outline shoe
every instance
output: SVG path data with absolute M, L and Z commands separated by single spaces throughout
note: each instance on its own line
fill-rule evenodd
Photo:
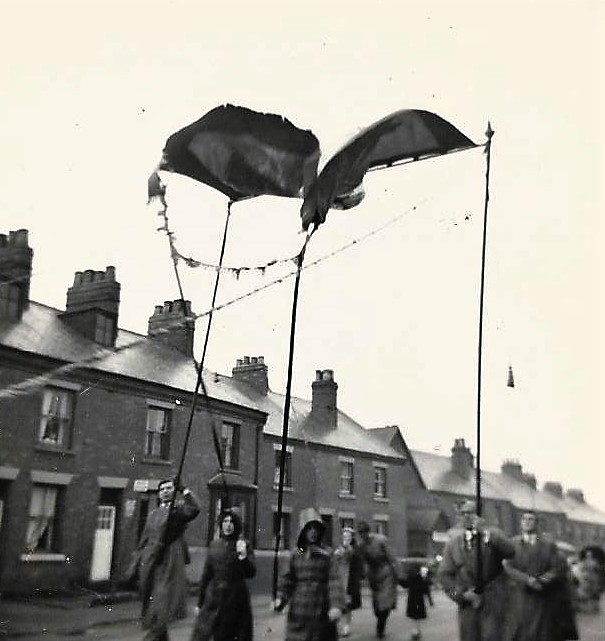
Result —
M 347 625 L 343 625 L 340 635 L 342 637 L 348 637 L 350 634 L 350 627 Z

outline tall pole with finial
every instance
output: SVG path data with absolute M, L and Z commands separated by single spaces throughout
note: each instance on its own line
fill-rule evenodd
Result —
M 487 139 L 485 145 L 486 163 L 484 209 L 481 266 L 479 316 L 478 347 L 477 390 L 476 441 L 476 508 L 477 514 L 480 518 L 482 514 L 481 479 L 481 408 L 483 327 L 485 279 L 486 263 L 487 229 L 489 196 L 489 187 L 491 156 L 491 142 L 494 132 L 489 121 L 486 132 Z M 477 569 L 475 591 L 480 595 L 483 591 L 483 569 L 482 546 L 482 536 L 480 535 L 476 543 L 476 563 Z M 476 619 L 477 631 L 477 639 L 481 640 L 481 618 L 478 612 Z
M 483 331 L 484 305 L 485 278 L 486 264 L 487 230 L 489 195 L 489 187 L 491 156 L 491 142 L 494 132 L 489 121 L 486 132 L 487 140 L 485 144 L 486 163 L 484 209 L 481 266 L 480 289 L 479 318 L 478 345 L 477 394 L 476 437 L 476 506 L 478 515 L 482 516 L 481 483 L 481 410 Z

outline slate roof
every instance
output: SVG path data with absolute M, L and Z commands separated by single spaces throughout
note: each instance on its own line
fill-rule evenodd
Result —
M 526 483 L 504 473 L 499 473 L 483 470 L 481 476 L 481 493 L 485 498 L 510 502 L 516 508 L 522 510 L 526 509 L 555 514 L 565 514 L 570 520 L 601 525 L 605 525 L 605 514 L 588 504 L 566 497 L 560 499 L 544 491 L 534 489 Z M 475 495 L 475 479 L 474 472 L 467 480 L 452 469 L 450 457 L 415 450 L 411 450 L 411 454 L 422 476 L 429 491 L 448 493 L 467 497 Z
M 86 338 L 60 319 L 61 310 L 31 301 L 19 322 L 0 321 L 0 345 L 27 353 L 35 354 L 65 362 L 82 362 L 84 367 L 134 379 L 167 386 L 178 391 L 194 392 L 197 373 L 192 359 L 157 340 L 123 329 L 118 329 L 115 348 L 105 348 Z M 289 426 L 290 438 L 356 452 L 402 460 L 405 456 L 380 439 L 370 434 L 358 423 L 342 411 L 338 410 L 336 430 L 316 430 L 311 415 L 311 401 L 292 397 Z M 281 436 L 285 396 L 271 391 L 264 396 L 250 385 L 227 376 L 205 371 L 204 380 L 208 394 L 212 398 L 267 413 L 264 434 Z

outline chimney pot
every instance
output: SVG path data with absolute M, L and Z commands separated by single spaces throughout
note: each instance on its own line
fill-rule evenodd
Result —
M 15 232 L 15 247 L 26 248 L 28 247 L 28 229 L 20 229 Z
M 264 364 L 264 356 L 259 356 L 258 358 L 258 362 L 261 364 Z
M 164 305 L 155 305 L 153 314 L 148 320 L 148 336 L 172 347 L 189 357 L 193 356 L 194 323 L 188 318 L 190 310 L 190 302 L 179 299 L 172 301 L 164 301 Z
M 336 429 L 338 420 L 337 399 L 337 392 L 338 386 L 334 379 L 333 370 L 316 370 L 316 379 L 312 383 L 312 406 L 311 413 L 313 417 L 313 424 L 320 429 Z
M 245 356 L 236 360 L 236 365 L 232 370 L 232 375 L 234 379 L 248 384 L 263 395 L 267 395 L 268 391 L 268 369 L 262 358 Z
M 104 331 L 102 341 L 105 346 L 113 346 L 117 332 L 120 297 L 120 285 L 115 279 L 115 271 L 111 280 L 106 279 L 106 271 L 89 269 L 82 271 L 75 271 L 73 285 L 67 290 L 66 303 L 66 309 L 62 320 L 92 341 L 98 341 L 99 329 L 99 323 L 104 322 L 102 317 L 113 319 L 111 336 Z
M 561 499 L 563 495 L 561 483 L 557 482 L 554 482 L 550 481 L 544 483 L 543 490 Z
M 458 438 L 454 440 L 454 445 L 451 450 L 452 455 L 451 457 L 452 469 L 457 473 L 464 478 L 469 478 L 473 467 L 473 457 L 463 438 Z

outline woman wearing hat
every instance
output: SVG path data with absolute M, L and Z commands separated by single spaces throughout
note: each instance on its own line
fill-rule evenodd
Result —
M 210 544 L 200 583 L 198 604 L 199 610 L 190 641 L 252 641 L 253 633 L 253 624 L 251 602 L 246 580 L 255 576 L 255 567 L 253 551 L 249 543 L 242 537 L 242 523 L 237 509 L 224 509 L 219 516 L 219 538 L 213 540 Z
M 275 610 L 280 611 L 288 604 L 289 606 L 286 629 L 286 641 L 337 641 L 337 622 L 345 608 L 344 589 L 331 550 L 322 543 L 325 527 L 318 513 L 312 507 L 301 511 L 300 522 L 300 531 L 297 543 L 297 549 L 291 556 L 288 568 L 281 579 L 277 597 L 274 606 Z

